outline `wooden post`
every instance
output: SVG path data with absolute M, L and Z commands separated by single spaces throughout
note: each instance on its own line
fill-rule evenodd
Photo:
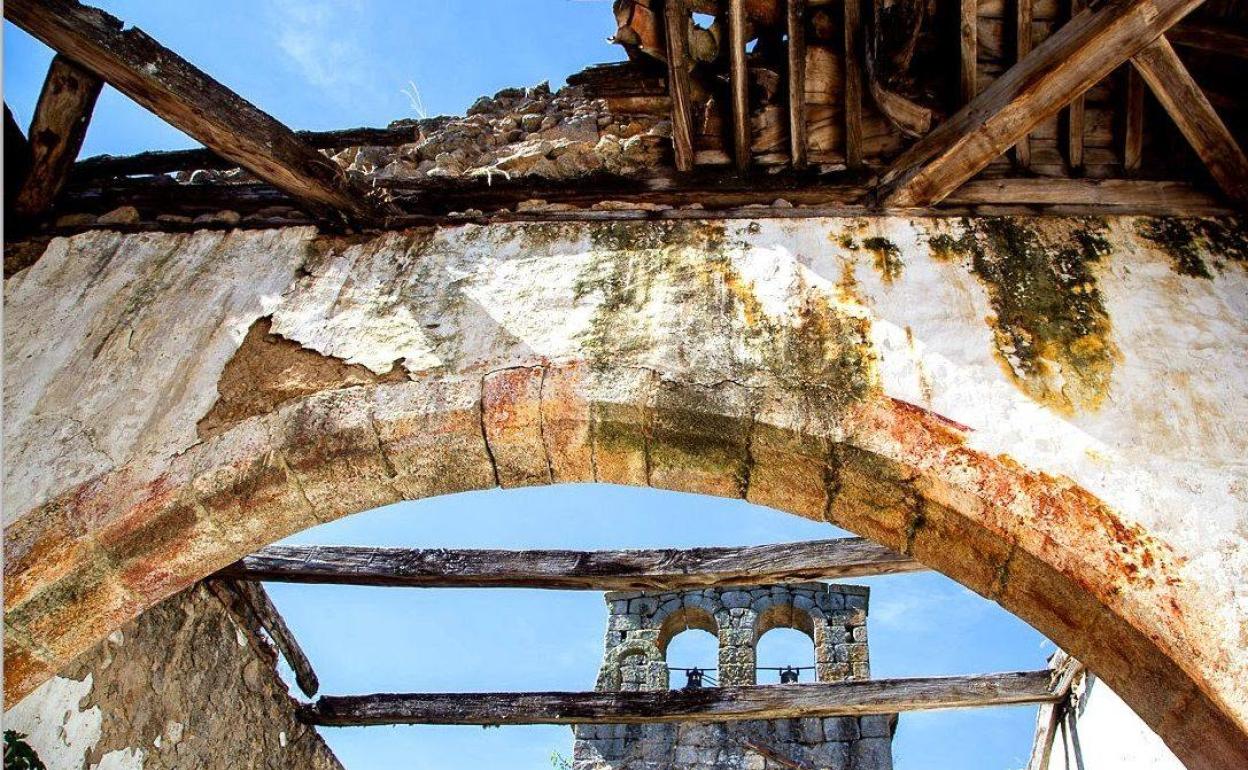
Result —
M 805 18 L 805 0 L 788 0 L 787 7 L 788 61 L 790 130 L 790 151 L 792 166 L 798 170 L 807 167 L 807 131 L 805 85 L 806 63 Z
M 1138 174 L 1141 166 L 1144 128 L 1145 85 L 1139 73 L 1134 66 L 1127 66 L 1126 71 L 1126 98 L 1124 124 L 1123 168 L 1126 175 L 1133 176 Z
M 1084 155 L 1085 97 L 1080 93 L 1071 101 L 1067 113 L 1066 129 L 1067 147 L 1067 160 L 1072 175 L 1079 176 L 1083 174 Z M 1085 0 L 1070 0 L 1071 12 L 1072 17 L 1082 11 L 1086 6 Z
M 749 81 L 746 58 L 746 27 L 745 0 L 729 0 L 728 22 L 730 55 L 730 80 L 732 99 L 734 160 L 739 172 L 744 172 L 750 164 L 751 152 L 751 131 L 748 98 Z
M 692 171 L 695 159 L 693 140 L 688 54 L 687 49 L 687 29 L 690 17 L 684 0 L 664 0 L 664 13 L 669 81 L 669 91 L 672 103 L 672 138 L 676 168 L 680 171 Z
M 978 56 L 977 33 L 977 0 L 960 0 L 959 13 L 960 73 L 960 91 L 963 103 L 968 103 L 977 95 L 977 62 Z
M 1231 200 L 1241 205 L 1248 204 L 1248 158 L 1238 144 L 1180 60 L 1164 36 L 1156 39 L 1136 54 L 1132 61 L 1145 81 L 1204 163 L 1219 186 Z
M 847 167 L 851 169 L 861 168 L 863 162 L 862 141 L 862 98 L 861 43 L 862 38 L 860 4 L 859 0 L 843 0 L 844 20 L 844 46 L 845 64 L 844 87 L 845 131 L 845 154 Z
M 71 0 L 9 0 L 3 4 L 6 18 L 50 47 L 72 59 L 172 125 L 271 184 L 302 201 L 303 205 L 324 218 L 345 223 L 375 221 L 381 214 L 335 164 L 298 140 L 287 127 L 228 89 L 138 29 L 121 30 L 119 21 L 103 12 Z
M 31 172 L 13 204 L 17 216 L 33 219 L 43 215 L 49 210 L 65 182 L 84 140 L 94 106 L 104 81 L 59 53 L 51 62 L 28 133 L 32 154 Z
M 401 724 L 519 725 L 524 724 L 639 724 L 698 721 L 702 722 L 813 717 L 856 716 L 928 709 L 967 708 L 1053 702 L 1057 697 L 1050 691 L 1050 671 L 1040 671 L 949 677 L 861 680 L 790 685 L 740 686 L 665 691 L 399 694 L 348 696 L 324 696 L 300 710 L 300 718 L 311 725 L 346 726 Z
M 1015 31 L 1016 53 L 1015 62 L 1022 61 L 1032 50 L 1032 31 L 1033 9 L 1032 0 L 1016 0 L 1016 27 Z M 1021 169 L 1026 170 L 1030 168 L 1031 163 L 1030 140 L 1029 134 L 1024 134 L 1014 148 L 1016 165 Z

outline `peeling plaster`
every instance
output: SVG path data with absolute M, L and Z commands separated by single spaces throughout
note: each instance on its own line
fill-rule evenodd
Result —
M 27 735 L 27 741 L 50 770 L 77 770 L 83 767 L 88 754 L 101 738 L 102 714 L 98 707 L 80 710 L 81 705 L 91 692 L 93 678 L 89 673 L 82 681 L 56 676 L 44 683 L 29 696 L 4 713 L 4 727 Z

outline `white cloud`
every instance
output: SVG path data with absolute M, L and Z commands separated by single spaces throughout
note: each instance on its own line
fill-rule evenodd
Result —
M 369 9 L 365 0 L 268 0 L 278 34 L 278 45 L 293 67 L 302 74 L 309 84 L 339 99 L 349 99 L 361 89 L 371 89 L 375 87 L 369 75 L 370 53 L 362 35 Z

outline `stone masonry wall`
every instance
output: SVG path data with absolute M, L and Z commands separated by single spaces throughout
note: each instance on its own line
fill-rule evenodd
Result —
M 773 628 L 796 628 L 809 636 L 815 649 L 816 680 L 825 682 L 870 678 L 866 625 L 869 593 L 866 587 L 813 583 L 785 585 L 703 589 L 681 592 L 613 592 L 606 595 L 609 610 L 604 659 L 595 689 L 610 691 L 663 690 L 670 686 L 665 652 L 672 638 L 685 630 L 698 629 L 715 634 L 719 644 L 718 680 L 721 685 L 756 685 L 756 646 L 759 639 Z M 574 770 L 777 770 L 798 766 L 821 770 L 892 770 L 891 745 L 897 715 L 641 725 L 585 725 L 575 727 Z
M 4 714 L 5 727 L 28 735 L 27 739 L 50 770 L 233 770 L 237 768 L 276 770 L 341 770 L 341 765 L 317 733 L 295 719 L 294 703 L 276 672 L 274 651 L 256 629 L 246 627 L 201 583 L 161 603 L 124 626 Z

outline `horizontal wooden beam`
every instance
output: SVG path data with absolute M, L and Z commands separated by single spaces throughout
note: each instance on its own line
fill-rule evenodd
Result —
M 224 157 L 303 202 L 304 206 L 326 219 L 356 223 L 375 222 L 381 214 L 335 164 L 299 140 L 291 130 L 137 28 L 121 29 L 118 20 L 102 11 L 71 0 L 8 0 L 4 5 L 4 17 L 45 44 L 81 65 L 145 108 Z
M 860 537 L 829 540 L 744 547 L 603 551 L 530 550 L 526 551 L 375 548 L 336 546 L 270 546 L 220 571 L 219 576 L 246 580 L 401 587 L 505 587 L 576 590 L 673 590 L 714 586 L 746 585 L 904 573 L 927 569 L 916 561 Z
M 959 112 L 945 121 L 905 151 L 882 177 L 880 196 L 884 205 L 898 207 L 924 206 L 938 203 L 971 178 L 1040 123 L 1099 82 L 1200 4 L 1201 0 L 1116 0 L 1082 11 L 994 81 Z
M 1039 671 L 946 677 L 866 680 L 788 685 L 742 686 L 639 692 L 578 692 L 391 694 L 351 696 L 324 696 L 302 708 L 299 716 L 307 723 L 322 726 L 353 726 L 406 724 L 511 725 L 536 724 L 625 724 L 872 715 L 921 710 L 968 708 L 1053 702 L 1057 697 L 1051 689 L 1051 671 Z
M 208 149 L 153 151 L 125 156 L 100 155 L 87 158 L 74 164 L 70 178 L 77 182 L 136 175 L 149 175 L 202 169 L 219 170 L 239 167 L 238 163 L 225 158 Z M 300 131 L 295 133 L 297 138 L 314 149 L 337 149 L 359 146 L 397 146 L 417 141 L 418 135 L 416 128 L 406 126 L 395 128 L 357 128 L 328 131 Z

